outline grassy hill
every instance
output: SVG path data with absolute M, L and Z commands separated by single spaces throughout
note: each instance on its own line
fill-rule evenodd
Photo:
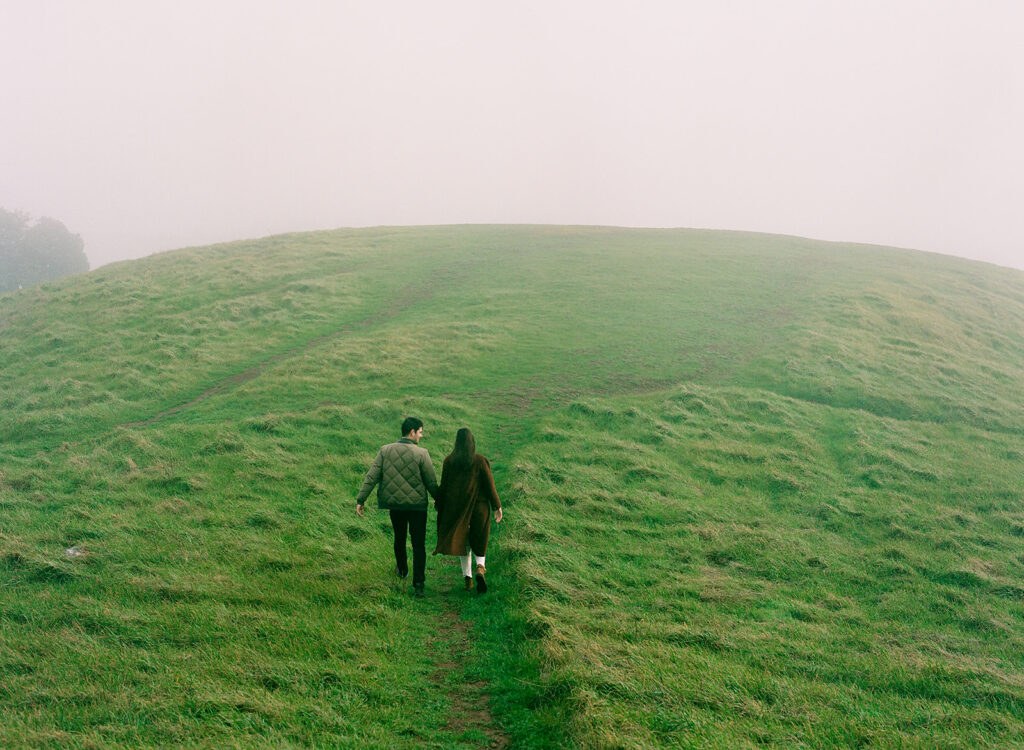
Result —
M 419 747 L 1013 747 L 1024 732 L 1024 273 L 911 251 L 740 233 L 567 227 L 429 227 L 297 234 L 162 254 L 0 297 L 0 746 Z M 439 466 L 459 426 L 473 427 L 479 450 L 491 458 L 508 516 L 492 537 L 487 596 L 465 595 L 454 559 L 428 558 L 427 598 L 417 601 L 392 577 L 387 515 L 356 518 L 352 501 L 373 454 L 410 412 L 427 421 L 424 443 Z

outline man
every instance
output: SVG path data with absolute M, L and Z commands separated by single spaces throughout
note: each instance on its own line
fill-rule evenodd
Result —
M 378 508 L 389 510 L 394 533 L 394 549 L 397 575 L 402 579 L 408 575 L 406 540 L 407 530 L 413 545 L 413 591 L 416 596 L 423 596 L 425 577 L 425 535 L 429 495 L 436 498 L 438 486 L 433 466 L 428 451 L 418 445 L 423 433 L 423 421 L 414 417 L 408 417 L 401 423 L 402 437 L 398 442 L 381 447 L 368 472 L 356 500 L 356 512 L 362 518 L 364 514 L 364 503 L 374 486 L 378 485 Z

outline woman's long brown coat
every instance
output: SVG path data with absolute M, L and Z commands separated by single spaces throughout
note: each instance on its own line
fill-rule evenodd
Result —
M 444 458 L 441 481 L 436 500 L 437 514 L 437 545 L 433 554 L 465 555 L 472 520 L 479 504 L 485 503 L 484 513 L 476 513 L 476 519 L 472 531 L 476 548 L 485 549 L 489 532 L 490 511 L 498 510 L 501 506 L 488 459 L 482 455 L 476 453 L 470 466 L 456 465 L 451 456 Z

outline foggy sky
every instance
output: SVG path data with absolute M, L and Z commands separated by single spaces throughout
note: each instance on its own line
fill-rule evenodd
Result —
M 1024 4 L 1015 0 L 729 0 L 645 2 L 446 0 L 396 2 L 228 1 L 0 0 L 0 207 L 56 217 L 82 236 L 92 266 L 167 249 L 300 230 L 376 225 L 471 223 L 541 223 L 739 229 L 910 247 L 1024 267 Z

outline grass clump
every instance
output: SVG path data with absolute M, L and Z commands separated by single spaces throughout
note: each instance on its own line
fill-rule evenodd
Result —
M 688 386 L 661 394 L 573 406 L 546 421 L 567 438 L 563 443 L 534 445 L 520 453 L 517 511 L 530 517 L 504 545 L 517 552 L 532 638 L 546 665 L 542 680 L 564 691 L 574 742 L 587 747 L 712 746 L 955 746 L 985 726 L 985 744 L 1010 746 L 1024 731 L 1024 689 L 1018 678 L 1024 665 L 1015 643 L 1024 609 L 1012 589 L 1024 571 L 1012 530 L 991 513 L 1015 513 L 1019 503 L 1000 489 L 1014 484 L 1019 465 L 1005 456 L 1012 438 L 988 434 L 985 449 L 960 456 L 957 431 L 935 424 L 909 424 L 764 393 Z M 876 466 L 883 466 L 886 490 L 862 479 Z M 979 465 L 985 466 L 986 487 L 975 484 Z M 920 466 L 941 466 L 941 476 Z

